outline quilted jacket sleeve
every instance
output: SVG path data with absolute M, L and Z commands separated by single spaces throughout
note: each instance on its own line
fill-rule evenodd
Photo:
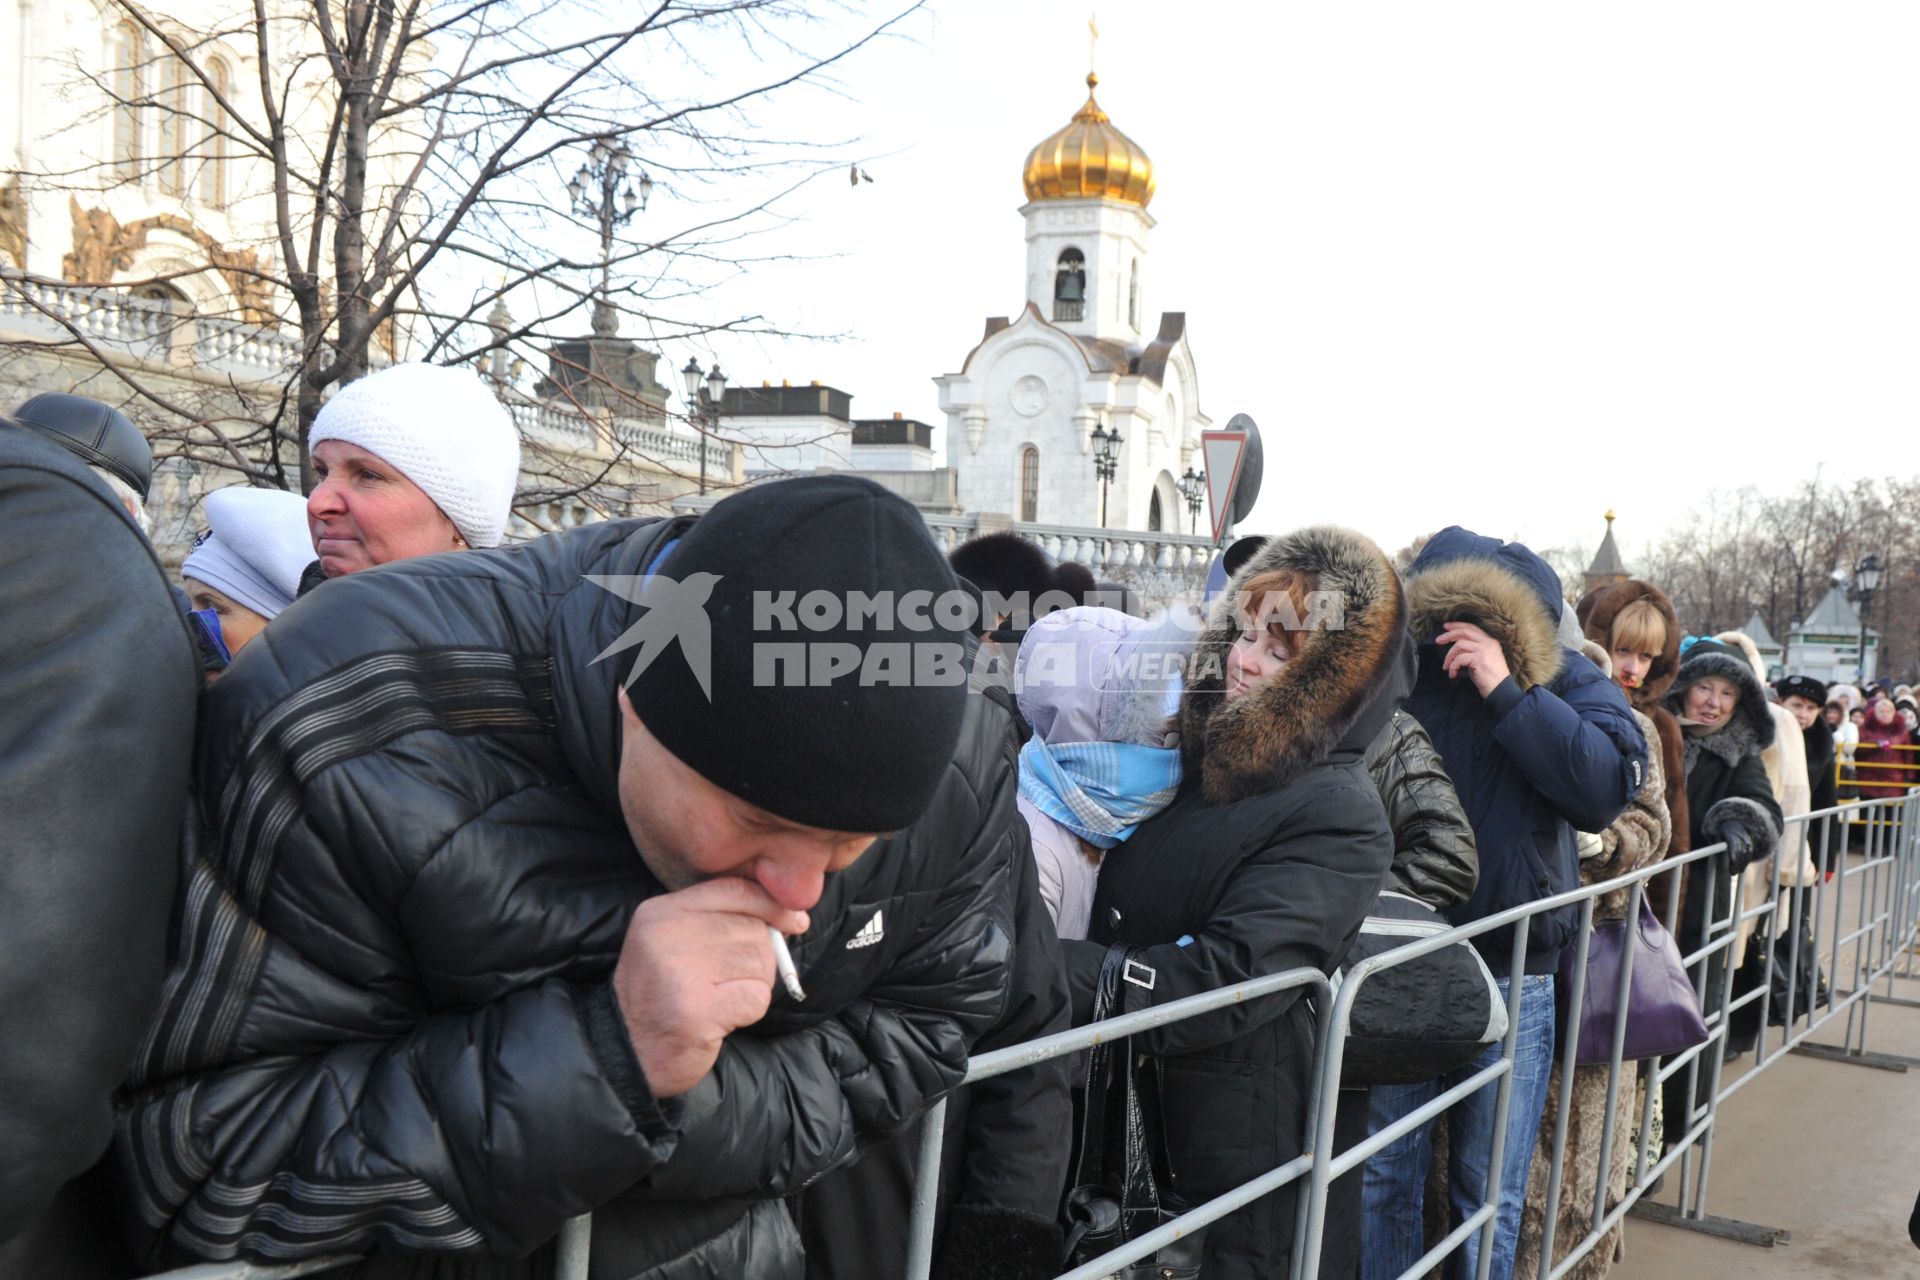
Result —
M 672 1149 L 674 1107 L 651 1099 L 606 984 L 548 979 L 467 1010 L 418 1017 L 359 972 L 350 988 L 340 974 L 342 955 L 360 959 L 371 945 L 342 919 L 338 955 L 303 954 L 268 933 L 216 874 L 218 832 L 190 860 L 183 947 L 136 1073 L 137 1092 L 120 1117 L 117 1140 L 152 1264 L 185 1258 L 287 1260 L 398 1248 L 452 1254 L 522 1256 L 553 1236 L 564 1220 L 609 1199 L 656 1167 Z M 309 822 L 295 821 L 278 843 L 282 857 L 319 836 Z M 327 1023 L 351 1016 L 352 1028 Z
M 963 1078 L 970 1046 L 1000 1019 L 1008 997 L 1015 932 L 1013 861 L 1017 842 L 1013 770 L 1002 765 L 997 740 L 986 739 L 987 762 L 965 771 L 956 764 L 920 828 L 932 833 L 934 865 L 941 867 L 935 900 L 914 936 L 876 984 L 830 1019 L 777 1035 L 735 1034 L 728 1039 L 710 1076 L 677 1100 L 686 1106 L 678 1146 L 671 1159 L 647 1181 L 646 1194 L 668 1199 L 787 1195 L 851 1156 L 859 1146 L 899 1130 Z M 877 845 L 866 857 L 884 857 L 895 850 Z
M 1479 867 L 1475 838 L 1452 781 L 1424 728 L 1409 714 L 1397 711 L 1370 749 L 1365 760 L 1384 804 L 1394 840 L 1394 856 L 1388 886 L 1418 899 L 1437 910 L 1469 900 L 1478 879 Z

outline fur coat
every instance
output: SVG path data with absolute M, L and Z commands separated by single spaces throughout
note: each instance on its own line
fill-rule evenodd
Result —
M 1568 1131 L 1554 1241 L 1554 1264 L 1564 1260 L 1589 1232 L 1603 1138 L 1609 1068 L 1603 1065 L 1576 1066 L 1570 1093 Z M 1665 801 L 1666 779 L 1660 759 L 1650 759 L 1645 782 L 1626 811 L 1601 834 L 1602 854 L 1582 861 L 1581 884 L 1595 884 L 1633 871 L 1667 857 L 1673 826 Z M 1552 1069 L 1549 1099 L 1533 1154 L 1513 1275 L 1537 1276 L 1547 1208 L 1553 1136 L 1562 1094 L 1560 1064 L 1556 1061 Z M 1612 1268 L 1622 1233 L 1618 1224 L 1567 1274 L 1567 1280 L 1597 1280 Z M 1635 1147 L 1622 1132 L 1612 1146 L 1606 1200 L 1610 1210 L 1624 1197 Z M 1595 919 L 1623 919 L 1632 891 L 1618 890 L 1604 896 L 1595 906 Z M 1631 1063 L 1622 1072 L 1620 1115 L 1631 1115 L 1636 1074 Z M 1649 717 L 1636 711 L 1650 743 L 1658 732 Z M 1587 655 L 1604 664 L 1606 655 L 1590 644 Z
M 1786 820 L 1812 811 L 1812 790 L 1807 767 L 1804 736 L 1794 715 L 1772 700 L 1767 706 L 1775 727 L 1774 741 L 1760 754 L 1772 791 Z M 1780 886 L 1806 887 L 1814 884 L 1819 877 L 1811 856 L 1805 824 L 1785 826 L 1780 845 L 1778 880 Z M 1764 904 L 1770 893 L 1765 863 L 1750 867 L 1743 875 L 1743 911 Z M 1731 631 L 1714 638 L 1745 653 L 1764 685 L 1768 671 L 1756 644 L 1745 632 Z M 1749 938 L 1758 920 L 1743 922 L 1734 949 L 1736 967 L 1743 965 Z

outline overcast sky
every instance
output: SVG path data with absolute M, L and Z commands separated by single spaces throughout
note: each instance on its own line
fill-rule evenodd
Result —
M 1737 3 L 1190 3 L 1099 3 L 1101 104 L 1156 164 L 1147 310 L 1185 310 L 1208 415 L 1252 414 L 1267 443 L 1266 487 L 1249 532 L 1331 520 L 1362 528 L 1390 550 L 1418 532 L 1454 522 L 1545 546 L 1596 542 L 1611 506 L 1630 557 L 1711 488 L 1783 488 L 1823 463 L 1828 476 L 1920 473 L 1920 74 L 1920 5 Z M 1028 148 L 1065 122 L 1084 100 L 1088 6 L 1027 0 L 936 0 L 932 13 L 844 70 L 846 100 L 807 94 L 782 103 L 783 131 L 860 135 L 874 184 L 816 183 L 793 206 L 792 248 L 832 259 L 761 271 L 739 284 L 761 308 L 813 331 L 850 334 L 840 345 L 746 342 L 714 348 L 736 383 L 819 379 L 853 393 L 856 416 L 906 415 L 941 424 L 932 376 L 957 369 L 989 316 L 1015 313 L 1023 300 L 1022 165 Z

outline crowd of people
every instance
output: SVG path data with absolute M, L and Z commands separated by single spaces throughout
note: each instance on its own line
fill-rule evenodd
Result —
M 1269 995 L 1135 1036 L 1117 1071 L 1138 1073 L 1149 1122 L 1108 1115 L 1098 1067 L 1064 1056 L 955 1090 L 970 1057 L 1108 1016 L 1304 966 L 1332 975 L 1382 904 L 1458 926 L 1715 844 L 1676 889 L 1681 948 L 1698 949 L 1716 915 L 1816 881 L 1814 850 L 1785 820 L 1853 795 L 1902 793 L 1868 758 L 1916 743 L 1912 690 L 1769 678 L 1745 635 L 1689 636 L 1657 584 L 1629 579 L 1570 602 L 1556 573 L 1528 547 L 1451 526 L 1394 558 L 1358 531 L 1323 526 L 1240 541 L 1226 554 L 1227 586 L 1201 609 L 1144 616 L 1130 593 L 1007 533 L 939 554 L 909 503 L 852 475 L 762 482 L 689 516 L 615 521 L 507 544 L 518 436 L 484 382 L 465 370 L 401 364 L 340 389 L 311 425 L 312 493 L 223 488 L 205 501 L 206 532 L 171 583 L 143 535 L 152 455 L 126 415 L 82 396 L 37 396 L 0 427 L 0 497 L 16 535 L 0 567 L 8 641 L 0 658 L 0 797 L 10 848 L 0 873 L 0 986 L 15 1034 L 0 1055 L 0 1273 L 86 1280 L 208 1260 L 352 1257 L 338 1275 L 508 1280 L 549 1275 L 562 1223 L 591 1212 L 593 1273 L 669 1280 L 901 1275 L 913 1181 L 912 1121 L 947 1097 L 935 1275 L 1024 1279 L 1058 1274 L 1141 1144 L 1168 1207 L 1208 1200 L 1300 1155 L 1319 1046 L 1300 991 Z M 1476 938 L 1477 963 L 1520 1017 L 1507 1123 L 1486 1086 L 1334 1184 L 1320 1274 L 1395 1278 L 1481 1203 L 1501 1152 L 1490 1276 L 1538 1271 L 1558 1110 L 1568 1116 L 1556 1258 L 1584 1238 L 1595 1194 L 1625 1195 L 1630 1144 L 1604 1141 L 1605 1067 L 1560 1079 L 1556 1007 L 1580 913 L 1566 907 Z M 1286 1275 L 1297 1229 L 1291 1196 L 1266 1195 L 1209 1227 L 1197 1245 L 1207 1280 Z M 1439 1068 L 1340 1091 L 1336 1145 L 1379 1133 L 1501 1056 L 1491 1037 Z M 797 603 L 810 629 L 771 663 L 764 630 Z M 1657 1131 L 1681 1141 L 1696 1116 L 1670 1081 Z M 1572 1275 L 1605 1275 L 1618 1237 L 1591 1250 Z M 1478 1274 L 1478 1233 L 1447 1263 L 1450 1276 Z M 1596 920 L 1625 914 L 1624 891 L 1599 902 Z

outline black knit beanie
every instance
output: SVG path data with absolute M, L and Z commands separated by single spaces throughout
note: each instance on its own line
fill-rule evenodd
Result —
M 632 676 L 628 694 L 642 723 L 670 752 L 715 785 L 786 820 L 840 832 L 884 833 L 912 825 L 929 804 L 956 748 L 967 695 L 963 643 L 973 609 L 912 505 L 870 481 L 843 474 L 765 482 L 720 501 L 679 539 L 653 574 L 687 585 L 695 574 L 714 575 L 704 608 L 711 636 L 710 699 L 689 663 L 687 631 Z

